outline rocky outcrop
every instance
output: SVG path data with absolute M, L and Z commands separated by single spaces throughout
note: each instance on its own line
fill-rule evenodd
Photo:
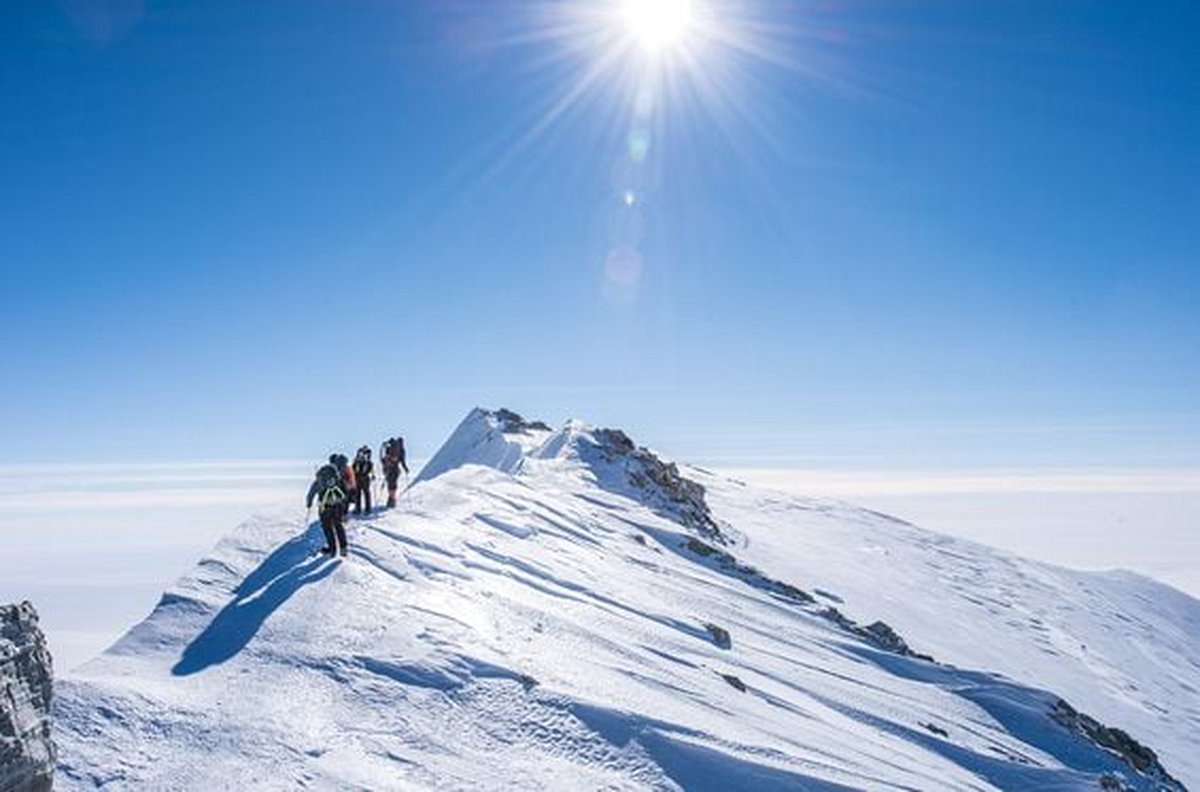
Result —
M 865 626 L 860 625 L 842 613 L 836 608 L 829 606 L 819 612 L 819 615 L 858 636 L 880 649 L 899 655 L 934 662 L 930 655 L 913 651 L 902 637 L 886 622 L 877 621 Z
M 816 600 L 805 591 L 791 584 L 770 577 L 754 567 L 740 562 L 730 553 L 692 537 L 687 539 L 681 549 L 703 560 L 708 565 L 726 574 L 740 578 L 749 584 L 808 608 L 816 607 Z M 863 639 L 880 649 L 896 654 L 928 661 L 934 660 L 931 656 L 913 651 L 902 637 L 890 625 L 880 620 L 865 626 L 859 624 L 834 607 L 828 606 L 813 612 L 818 616 L 832 622 L 842 629 Z
M 36 612 L 28 601 L 14 606 L 0 606 L 0 792 L 32 792 L 51 789 L 55 755 L 51 730 L 52 675 L 51 657 L 40 629 Z
M 725 628 L 712 623 L 705 623 L 705 627 L 711 636 L 715 645 L 723 649 L 728 649 L 732 648 L 732 642 L 730 634 Z
M 1050 713 L 1052 719 L 1069 730 L 1084 737 L 1094 744 L 1117 755 L 1123 762 L 1144 777 L 1151 780 L 1159 789 L 1183 792 L 1185 788 L 1181 782 L 1171 776 L 1161 764 L 1153 750 L 1141 744 L 1122 729 L 1106 726 L 1090 716 L 1076 710 L 1064 700 L 1058 698 Z
M 529 434 L 535 431 L 546 432 L 552 431 L 549 425 L 540 421 L 528 421 L 516 412 L 501 407 L 492 414 L 499 424 L 502 431 L 506 434 Z
M 683 544 L 681 549 L 704 560 L 709 565 L 726 574 L 740 578 L 749 584 L 768 591 L 802 605 L 810 605 L 816 601 L 806 592 L 790 584 L 767 576 L 754 567 L 740 562 L 730 553 L 691 537 Z
M 659 512 L 667 515 L 708 539 L 722 543 L 728 542 L 706 503 L 704 486 L 681 475 L 675 463 L 665 462 L 646 448 L 636 445 L 622 430 L 601 428 L 591 432 L 597 451 L 604 462 L 610 465 L 618 464 L 623 467 L 626 479 L 624 484 L 636 492 L 639 500 Z M 600 480 L 601 486 L 605 486 L 606 481 Z

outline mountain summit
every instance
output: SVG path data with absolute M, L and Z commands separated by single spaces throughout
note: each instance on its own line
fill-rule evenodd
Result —
M 342 562 L 318 556 L 320 528 L 294 520 L 250 519 L 165 593 L 153 613 L 102 655 L 67 677 L 56 693 L 61 789 L 308 788 L 369 789 L 1180 789 L 1200 778 L 1200 603 L 1163 585 L 1126 573 L 1082 573 L 1031 562 L 844 504 L 785 496 L 668 461 L 618 431 L 569 422 L 559 430 L 508 411 L 473 410 L 414 480 L 397 509 L 350 522 L 350 556 Z

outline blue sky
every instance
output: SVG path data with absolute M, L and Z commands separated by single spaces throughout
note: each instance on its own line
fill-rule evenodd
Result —
M 628 428 L 636 438 L 688 459 L 749 465 L 1161 467 L 1200 465 L 1200 49 L 1200 11 L 1194 2 L 707 2 L 707 12 L 733 32 L 749 16 L 767 59 L 696 41 L 693 59 L 663 66 L 676 89 L 657 96 L 649 120 L 632 120 L 634 51 L 549 124 L 538 123 L 603 53 L 588 46 L 605 2 L 339 2 L 320 0 L 212 4 L 195 0 L 62 0 L 7 8 L 0 36 L 0 256 L 9 293 L 0 322 L 9 350 L 0 426 L 9 459 L 59 461 L 312 456 L 401 429 L 427 454 L 472 405 L 505 405 L 556 422 L 572 415 Z M 548 14 L 578 14 L 580 34 L 546 36 Z M 648 154 L 631 165 L 629 135 L 648 129 Z M 636 250 L 639 277 L 613 257 Z

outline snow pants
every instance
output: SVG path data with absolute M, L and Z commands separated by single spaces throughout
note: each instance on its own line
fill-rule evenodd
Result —
M 345 507 L 337 506 L 322 509 L 319 514 L 320 521 L 325 535 L 328 550 L 332 553 L 340 553 L 345 555 L 347 544 L 343 519 Z
M 387 504 L 388 508 L 394 508 L 396 504 L 396 492 L 398 484 L 399 474 L 399 466 L 395 466 L 385 465 L 384 472 L 388 495 Z
M 354 495 L 355 507 L 355 513 L 370 512 L 372 507 L 371 500 L 371 482 L 369 478 L 363 482 L 359 482 L 359 486 Z

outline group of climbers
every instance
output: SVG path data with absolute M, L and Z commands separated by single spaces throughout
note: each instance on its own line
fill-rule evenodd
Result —
M 359 448 L 352 463 L 343 453 L 331 454 L 327 463 L 319 467 L 306 498 L 306 507 L 311 509 L 315 500 L 318 506 L 318 514 L 326 539 L 326 546 L 320 551 L 324 554 L 346 556 L 347 548 L 344 519 L 351 505 L 355 514 L 369 514 L 372 508 L 371 495 L 371 484 L 374 477 L 374 464 L 371 458 L 371 447 L 364 445 Z M 401 470 L 408 475 L 403 438 L 398 436 L 384 440 L 380 450 L 380 460 L 387 489 L 387 508 L 395 508 L 396 494 Z

